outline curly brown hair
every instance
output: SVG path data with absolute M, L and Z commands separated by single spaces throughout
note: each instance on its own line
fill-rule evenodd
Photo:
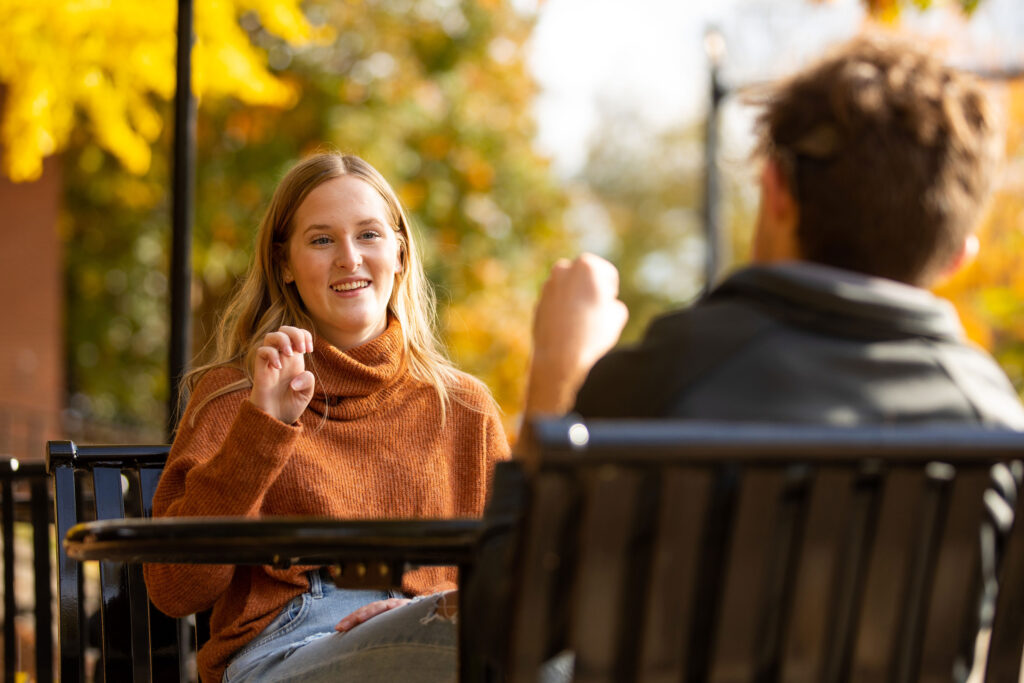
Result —
M 909 43 L 888 36 L 870 35 L 854 39 L 825 56 L 822 60 L 773 88 L 767 95 L 759 122 L 763 150 L 781 168 L 799 208 L 797 239 L 803 259 L 919 285 L 929 283 L 952 263 L 980 218 L 992 185 L 1001 150 L 999 130 L 992 109 L 979 82 Z

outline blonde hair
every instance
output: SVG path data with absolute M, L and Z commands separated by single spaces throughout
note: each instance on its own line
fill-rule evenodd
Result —
M 216 333 L 212 360 L 190 371 L 185 378 L 186 386 L 192 391 L 206 372 L 219 367 L 236 367 L 244 373 L 245 377 L 214 392 L 196 408 L 224 394 L 251 387 L 256 350 L 266 335 L 286 324 L 314 331 L 315 327 L 294 284 L 285 282 L 282 269 L 288 241 L 294 228 L 293 217 L 308 194 L 326 181 L 346 175 L 352 175 L 366 182 L 380 194 L 387 206 L 391 225 L 398 238 L 402 268 L 397 275 L 387 311 L 401 324 L 404 356 L 411 376 L 433 387 L 440 401 L 443 421 L 450 398 L 470 407 L 449 391 L 460 387 L 456 379 L 466 376 L 455 368 L 440 349 L 435 330 L 435 296 L 424 272 L 421 258 L 409 222 L 393 189 L 377 170 L 361 158 L 336 152 L 321 152 L 304 159 L 291 169 L 278 185 L 259 227 L 252 263 L 244 279 L 227 306 Z

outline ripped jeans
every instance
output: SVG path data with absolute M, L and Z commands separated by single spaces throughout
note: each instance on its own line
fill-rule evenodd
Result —
M 301 681 L 305 683 L 359 681 L 368 683 L 397 681 L 426 682 L 456 681 L 457 676 L 457 628 L 453 620 L 441 618 L 435 613 L 440 596 L 427 596 L 374 617 L 345 633 L 337 633 L 333 628 L 341 619 L 365 604 L 399 595 L 383 591 L 338 589 L 315 571 L 309 573 L 310 591 L 292 600 L 264 630 L 233 657 L 223 676 L 223 683 Z

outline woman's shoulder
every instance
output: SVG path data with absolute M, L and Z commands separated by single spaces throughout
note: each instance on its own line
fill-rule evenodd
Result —
M 484 416 L 499 417 L 500 411 L 489 388 L 479 379 L 469 374 L 459 370 L 454 370 L 449 380 L 447 388 L 450 407 L 456 411 L 461 410 Z
M 220 366 L 205 371 L 197 380 L 191 391 L 185 415 L 201 410 L 209 404 L 230 404 L 236 408 L 248 395 L 247 391 L 251 385 L 244 372 L 236 367 Z
M 212 394 L 227 391 L 226 393 L 244 389 L 248 381 L 242 370 L 236 367 L 226 366 L 220 366 L 209 369 L 201 375 L 192 391 L 193 398 L 204 398 Z M 232 385 L 240 385 L 235 389 L 231 389 Z
M 487 444 L 488 457 L 501 460 L 509 456 L 509 444 L 502 418 L 502 412 L 486 384 L 471 375 L 459 371 L 453 387 L 449 388 L 449 404 L 455 422 L 476 430 L 482 430 Z
M 457 369 L 453 369 L 449 384 L 449 390 L 457 393 L 457 394 L 466 398 L 472 397 L 476 400 L 482 402 L 494 402 L 491 393 L 487 386 L 479 379 L 463 371 Z

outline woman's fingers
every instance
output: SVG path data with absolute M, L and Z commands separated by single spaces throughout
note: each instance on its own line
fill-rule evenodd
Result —
M 288 326 L 283 326 L 278 330 L 265 335 L 262 346 L 257 349 L 257 358 L 264 360 L 270 366 L 278 370 L 285 369 L 284 376 L 271 380 L 289 382 L 305 370 L 305 364 L 302 354 L 312 351 L 312 335 L 304 329 Z
M 313 350 L 312 334 L 304 329 L 291 326 L 282 326 L 276 331 L 267 334 L 264 339 L 264 346 L 270 346 L 278 349 L 283 356 L 290 356 L 296 353 L 307 353 Z
M 391 598 L 384 600 L 376 601 L 359 608 L 344 618 L 335 626 L 335 630 L 341 632 L 345 632 L 366 621 L 382 613 L 409 603 L 411 600 L 404 598 Z
M 263 346 L 273 348 L 279 351 L 282 356 L 291 356 L 293 353 L 291 339 L 282 331 L 279 330 L 274 332 L 269 333 L 264 337 Z
M 291 326 L 283 326 L 277 330 L 265 335 L 262 346 L 256 349 L 256 362 L 253 375 L 253 383 L 249 398 L 258 408 L 287 424 L 291 424 L 298 420 L 314 394 L 315 377 L 305 369 L 304 353 L 313 352 L 313 340 L 310 331 Z
M 277 332 L 286 335 L 293 352 L 300 353 L 312 352 L 312 341 L 309 332 L 301 328 L 289 326 L 282 326 Z
M 311 393 L 314 385 L 314 377 L 312 373 L 308 371 L 304 371 L 291 380 L 289 385 L 292 390 L 301 395 L 305 395 L 307 393 Z
M 262 361 L 267 365 L 275 369 L 280 370 L 282 366 L 280 355 L 277 348 L 269 346 L 262 346 L 257 349 L 256 354 L 258 360 Z

